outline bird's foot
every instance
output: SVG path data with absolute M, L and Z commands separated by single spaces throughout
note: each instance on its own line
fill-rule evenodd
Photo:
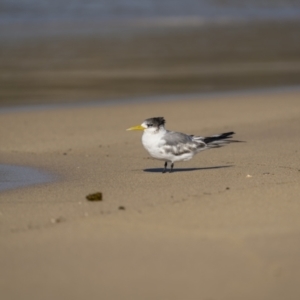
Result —
M 167 162 L 165 162 L 163 172 L 162 171 L 163 174 L 166 173 L 167 169 Z
M 173 171 L 174 164 L 172 163 L 170 168 L 169 173 L 172 173 Z

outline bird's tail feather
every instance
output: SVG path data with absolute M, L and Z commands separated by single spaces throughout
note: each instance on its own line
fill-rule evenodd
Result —
M 227 132 L 225 133 L 219 134 L 207 137 L 199 137 L 193 136 L 193 139 L 196 140 L 200 140 L 204 142 L 207 146 L 208 148 L 212 148 L 221 147 L 227 144 L 234 142 L 239 142 L 239 141 L 231 139 L 233 134 L 236 134 L 233 132 Z

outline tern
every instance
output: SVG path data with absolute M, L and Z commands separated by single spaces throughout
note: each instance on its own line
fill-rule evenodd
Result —
M 152 118 L 148 118 L 140 125 L 128 128 L 127 130 L 143 130 L 142 143 L 144 147 L 153 158 L 160 160 L 165 161 L 164 166 L 163 173 L 167 172 L 168 163 L 171 163 L 170 168 L 170 172 L 173 172 L 174 163 L 180 161 L 187 161 L 193 158 L 198 152 L 209 149 L 221 147 L 232 142 L 239 142 L 235 140 L 230 140 L 235 132 L 228 132 L 205 137 L 190 135 L 178 132 L 166 130 L 165 127 L 166 120 L 162 117 L 156 117 Z

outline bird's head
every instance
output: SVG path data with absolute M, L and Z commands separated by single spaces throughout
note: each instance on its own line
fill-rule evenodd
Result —
M 141 125 L 134 126 L 127 129 L 128 131 L 131 130 L 142 130 L 151 133 L 157 132 L 161 127 L 164 128 L 165 120 L 163 117 L 155 117 L 153 118 L 149 118 L 144 121 Z

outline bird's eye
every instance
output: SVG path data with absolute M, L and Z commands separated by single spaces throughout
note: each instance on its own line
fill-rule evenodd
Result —
M 148 127 L 152 127 L 154 125 L 152 124 L 148 124 Z

